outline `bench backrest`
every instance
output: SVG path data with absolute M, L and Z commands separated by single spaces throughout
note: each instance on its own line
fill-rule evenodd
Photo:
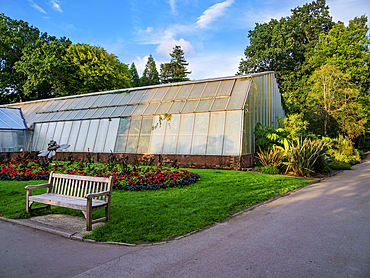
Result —
M 112 192 L 112 177 L 108 178 L 99 177 L 83 176 L 75 175 L 61 174 L 50 172 L 49 182 L 50 186 L 51 184 L 50 193 L 52 193 L 69 196 L 78 197 L 84 198 L 87 194 L 92 193 L 96 193 L 104 191 L 108 191 Z M 108 202 L 110 196 L 104 196 L 100 197 L 94 198 L 95 199 L 103 200 Z

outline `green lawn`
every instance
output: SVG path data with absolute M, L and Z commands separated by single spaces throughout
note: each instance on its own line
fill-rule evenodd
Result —
M 108 224 L 97 228 L 87 237 L 98 241 L 113 241 L 130 243 L 159 241 L 185 234 L 224 219 L 228 217 L 235 212 L 252 205 L 303 186 L 311 182 L 307 180 L 293 178 L 237 171 L 198 169 L 187 169 L 201 176 L 201 180 L 194 184 L 179 188 L 171 188 L 162 190 L 133 192 L 120 190 L 114 190 L 112 195 L 111 220 Z M 0 181 L 0 215 L 10 218 L 26 218 L 30 216 L 25 212 L 26 191 L 24 185 L 44 183 L 43 181 L 22 182 L 16 181 Z M 57 213 L 77 215 L 83 215 L 78 211 L 56 207 L 52 207 L 52 213 Z M 93 217 L 102 217 L 105 210 L 100 210 L 93 213 Z M 46 210 L 34 211 L 38 215 L 47 214 Z M 43 193 L 46 189 L 40 189 L 40 191 L 34 190 L 33 195 Z

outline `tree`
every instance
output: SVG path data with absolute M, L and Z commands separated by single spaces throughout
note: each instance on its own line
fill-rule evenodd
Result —
M 366 118 L 364 116 L 366 112 L 362 105 L 358 100 L 359 94 L 359 90 L 355 87 L 351 81 L 350 75 L 342 72 L 335 66 L 327 64 L 322 66 L 314 72 L 309 81 L 311 85 L 311 91 L 309 95 L 309 100 L 312 106 L 321 108 L 324 113 L 319 117 L 323 127 L 323 136 L 333 132 L 330 131 L 331 127 L 329 124 L 329 118 L 333 117 L 340 127 L 340 131 L 352 139 L 356 138 L 364 133 L 364 126 L 366 122 Z
M 40 36 L 40 31 L 36 28 L 32 26 L 29 26 L 27 22 L 14 20 L 0 13 L 0 89 L 1 93 L 0 98 L 0 103 L 6 103 L 17 102 L 26 100 L 23 94 L 23 90 L 22 86 L 27 79 L 27 77 L 24 73 L 16 71 L 14 67 L 16 62 L 20 60 L 23 55 L 23 49 L 33 45 Z
M 131 83 L 133 87 L 140 87 L 141 85 L 141 81 L 135 65 L 134 62 L 133 62 L 130 67 L 129 71 L 131 75 Z
M 69 69 L 71 73 L 67 75 L 65 82 L 67 91 L 69 95 L 74 94 L 79 94 L 132 87 L 130 85 L 131 75 L 127 65 L 120 62 L 116 56 L 112 54 L 109 54 L 102 48 L 85 44 L 76 44 L 70 46 L 67 50 L 66 54 L 63 58 L 63 61 Z
M 170 53 L 171 59 L 170 63 L 166 63 L 162 64 L 161 63 L 160 72 L 161 70 L 160 77 L 162 83 L 166 83 L 186 81 L 191 80 L 186 76 L 191 73 L 191 72 L 187 70 L 186 66 L 190 65 L 186 61 L 184 57 L 184 52 L 181 48 L 181 46 L 175 46 L 172 53 Z
M 25 74 L 24 75 L 28 77 L 23 86 L 24 98 L 30 100 L 40 99 L 66 95 L 66 90 L 65 85 L 63 81 L 68 72 L 67 66 L 63 62 L 62 58 L 65 54 L 67 48 L 71 45 L 71 41 L 65 38 L 57 39 L 44 33 L 35 43 L 34 45 L 29 45 L 23 49 L 23 55 L 20 60 L 15 63 L 15 68 L 17 72 Z
M 145 68 L 143 72 L 143 77 L 142 75 L 141 82 L 142 86 L 144 86 L 155 85 L 160 84 L 159 75 L 157 70 L 155 61 L 151 54 L 150 54 L 147 61 Z
M 307 77 L 311 75 L 313 71 L 308 62 L 321 33 L 327 34 L 334 24 L 329 14 L 329 9 L 324 0 L 317 0 L 302 7 L 298 7 L 292 10 L 292 15 L 279 20 L 273 19 L 269 23 L 259 24 L 257 22 L 255 29 L 249 31 L 250 45 L 244 50 L 245 58 L 240 61 L 238 74 L 250 73 L 266 71 L 275 71 L 281 91 L 285 99 L 286 109 L 288 113 L 294 113 L 301 112 L 305 105 L 308 90 L 307 81 Z

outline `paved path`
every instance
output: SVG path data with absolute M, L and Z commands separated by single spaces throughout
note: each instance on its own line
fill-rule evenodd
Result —
M 355 166 L 352 171 L 345 171 L 320 183 L 311 185 L 289 195 L 233 218 L 226 222 L 185 238 L 165 244 L 146 247 L 132 247 L 97 244 L 76 241 L 15 224 L 0 221 L 0 277 L 192 277 L 370 277 L 370 158 L 363 163 Z

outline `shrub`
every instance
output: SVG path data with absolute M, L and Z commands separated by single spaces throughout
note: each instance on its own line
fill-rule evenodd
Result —
M 303 140 L 302 138 L 292 142 L 286 141 L 284 144 L 284 151 L 287 156 L 289 161 L 284 163 L 288 166 L 286 172 L 292 170 L 296 175 L 303 176 L 308 176 L 315 172 L 315 170 L 317 163 L 321 164 L 325 163 L 325 153 L 328 149 L 328 143 L 322 140 L 313 140 L 306 138 Z
M 361 162 L 361 156 L 358 150 L 355 150 L 353 142 L 347 137 L 342 136 L 344 135 L 340 135 L 332 141 L 333 145 L 332 149 L 329 150 L 329 155 L 333 157 L 335 160 L 345 162 L 354 165 L 360 162 Z
M 281 149 L 275 147 L 273 148 L 274 149 L 262 151 L 260 147 L 258 154 L 257 152 L 257 158 L 261 165 L 265 167 L 268 166 L 279 167 L 282 163 L 283 153 Z
M 270 174 L 274 175 L 275 174 L 279 174 L 279 170 L 277 168 L 270 165 L 266 165 L 268 166 L 259 166 L 255 167 L 255 170 L 266 174 Z
M 351 164 L 341 161 L 337 161 L 339 162 L 335 162 L 330 165 L 331 168 L 335 170 L 350 170 L 351 168 Z

